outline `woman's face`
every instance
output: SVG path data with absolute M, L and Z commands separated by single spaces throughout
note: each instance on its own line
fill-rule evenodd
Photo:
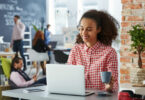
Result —
M 97 26 L 96 27 L 96 22 L 93 20 L 89 18 L 83 18 L 80 23 L 79 30 L 81 37 L 86 45 L 89 47 L 94 46 L 92 45 L 96 44 L 97 40 L 97 35 L 100 31 L 100 28 L 96 28 Z
M 14 67 L 17 69 L 21 69 L 23 65 L 23 61 L 21 60 L 19 60 L 19 63 L 15 63 Z

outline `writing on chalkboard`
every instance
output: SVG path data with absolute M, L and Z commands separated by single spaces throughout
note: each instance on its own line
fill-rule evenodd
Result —
M 15 10 L 14 5 L 10 4 L 0 4 L 0 10 Z
M 17 4 L 19 2 L 16 0 L 8 0 L 8 2 L 10 2 L 14 4 Z
M 21 21 L 25 24 L 26 28 L 33 26 L 31 25 L 33 24 L 37 26 L 38 28 L 43 27 L 42 24 L 44 25 L 46 20 L 46 0 L 0 0 L 0 30 L 1 30 L 0 32 L 0 36 L 4 36 L 4 41 L 9 42 L 10 42 L 12 33 L 12 28 L 14 24 L 13 17 L 14 19 L 14 15 L 19 15 L 21 17 Z M 33 34 L 32 35 L 33 37 Z

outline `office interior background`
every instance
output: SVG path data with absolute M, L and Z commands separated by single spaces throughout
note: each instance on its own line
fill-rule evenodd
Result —
M 137 23 L 144 24 L 145 22 L 145 1 L 143 0 L 110 0 L 56 0 L 24 0 L 1 0 L 0 3 L 0 31 L 0 36 L 3 36 L 3 39 L 5 43 L 9 43 L 11 38 L 13 21 L 13 15 L 17 14 L 21 14 L 22 18 L 21 18 L 23 23 L 24 22 L 27 26 L 26 30 L 26 34 L 29 33 L 26 36 L 24 49 L 25 48 L 31 48 L 31 44 L 35 31 L 33 28 L 32 24 L 36 25 L 39 28 L 46 28 L 46 25 L 49 24 L 51 25 L 50 30 L 52 33 L 51 40 L 54 41 L 58 41 L 58 45 L 62 45 L 67 47 L 71 47 L 74 42 L 77 31 L 76 26 L 78 25 L 80 18 L 84 12 L 90 9 L 104 10 L 106 11 L 116 18 L 119 22 L 121 26 L 121 28 L 119 32 L 120 35 L 118 37 L 116 41 L 114 41 L 112 46 L 115 48 L 118 54 L 119 68 L 119 73 L 121 73 L 121 83 L 130 83 L 130 77 L 129 72 L 127 69 L 131 67 L 132 65 L 135 66 L 137 65 L 137 62 L 132 62 L 132 59 L 136 61 L 137 57 L 129 53 L 129 46 L 126 45 L 130 43 L 129 36 L 127 33 L 131 26 Z

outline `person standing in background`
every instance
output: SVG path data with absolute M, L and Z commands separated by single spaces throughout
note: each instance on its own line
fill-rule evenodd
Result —
M 49 30 L 50 24 L 48 24 L 46 29 L 44 31 L 44 36 L 45 44 L 48 45 L 50 41 L 50 37 L 51 33 Z
M 50 26 L 50 24 L 47 24 L 47 27 L 44 31 L 44 37 L 45 43 L 50 49 L 51 47 L 49 45 L 50 41 L 50 37 L 51 33 L 49 30 Z M 51 60 L 50 54 L 51 56 L 51 52 L 49 50 L 48 52 L 49 60 L 50 58 Z M 50 63 L 50 60 L 49 61 L 48 63 Z
M 27 68 L 26 67 L 26 61 L 24 55 L 23 44 L 23 40 L 24 36 L 25 26 L 20 20 L 20 16 L 16 15 L 14 17 L 14 21 L 15 25 L 13 27 L 12 37 L 10 46 L 13 50 L 13 51 L 17 53 L 20 52 L 21 57 L 23 58 L 24 66 L 23 70 L 24 72 Z

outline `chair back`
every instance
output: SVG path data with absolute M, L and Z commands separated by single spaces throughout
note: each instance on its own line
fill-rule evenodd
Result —
M 66 63 L 68 59 L 68 55 L 63 52 L 64 51 L 58 50 L 54 50 L 54 55 L 56 62 L 61 63 Z
M 14 82 L 9 79 L 8 82 L 11 87 L 11 89 L 18 89 L 19 88 Z
M 27 53 L 29 53 L 29 59 L 32 61 L 49 61 L 48 52 L 40 53 L 32 49 L 27 49 Z

